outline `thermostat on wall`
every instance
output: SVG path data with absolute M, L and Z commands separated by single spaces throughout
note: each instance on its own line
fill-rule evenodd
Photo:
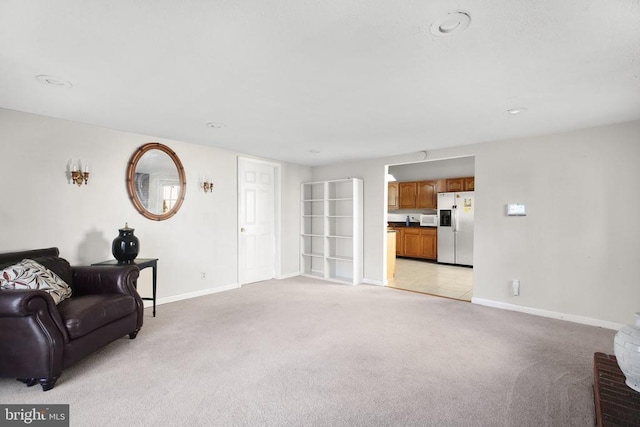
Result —
M 506 207 L 507 207 L 506 212 L 507 216 L 526 216 L 526 206 L 523 204 L 507 204 Z

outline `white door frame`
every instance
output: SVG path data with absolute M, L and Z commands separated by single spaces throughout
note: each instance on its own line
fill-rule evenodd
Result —
M 268 165 L 274 167 L 274 199 L 273 203 L 274 209 L 274 244 L 275 242 L 274 266 L 275 278 L 281 278 L 281 195 L 282 191 L 281 170 L 281 164 L 277 163 L 248 157 L 238 156 L 237 165 L 237 220 L 236 224 L 237 232 L 237 257 L 238 261 L 237 266 L 238 267 L 237 274 L 238 285 L 243 286 L 240 282 L 240 271 L 243 267 L 243 261 L 240 256 L 240 241 L 241 237 L 240 222 L 241 221 L 240 214 L 241 211 L 240 206 L 241 201 L 240 192 L 241 177 L 240 176 L 240 162 L 249 162 Z

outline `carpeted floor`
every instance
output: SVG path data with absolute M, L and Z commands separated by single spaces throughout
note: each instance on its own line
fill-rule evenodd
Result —
M 612 353 L 614 331 L 485 307 L 447 299 L 367 285 L 352 287 L 299 277 L 251 284 L 235 290 L 159 306 L 156 319 L 146 310 L 145 323 L 136 340 L 120 339 L 63 372 L 55 388 L 43 394 L 39 386 L 28 388 L 12 379 L 0 379 L 0 403 L 70 403 L 71 426 L 211 426 L 259 425 L 278 426 L 587 426 L 594 425 L 592 357 L 594 352 Z

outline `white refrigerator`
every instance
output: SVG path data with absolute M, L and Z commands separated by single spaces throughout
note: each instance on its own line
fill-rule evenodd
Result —
M 438 228 L 437 232 L 438 252 L 438 262 L 443 263 L 464 265 L 469 266 L 473 266 L 474 200 L 474 192 L 459 192 L 455 193 L 438 193 Z

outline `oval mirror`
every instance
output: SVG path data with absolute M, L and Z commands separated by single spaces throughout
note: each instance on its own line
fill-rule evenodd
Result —
M 186 191 L 186 182 L 184 169 L 175 152 L 165 145 L 158 143 L 147 143 L 142 146 L 134 153 L 129 162 L 127 170 L 127 185 L 129 196 L 137 210 L 145 217 L 157 221 L 165 220 L 176 214 L 183 202 Z

